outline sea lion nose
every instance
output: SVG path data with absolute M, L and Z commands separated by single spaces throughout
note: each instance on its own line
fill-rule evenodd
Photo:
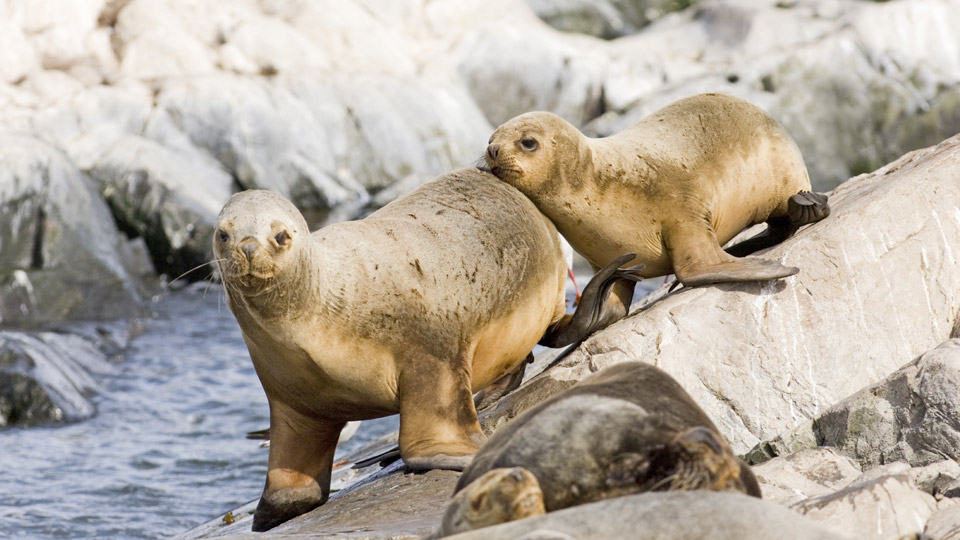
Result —
M 248 261 L 252 261 L 253 256 L 259 246 L 258 242 L 253 239 L 246 239 L 239 246 L 242 251 L 245 255 Z
M 486 152 L 488 157 L 495 160 L 498 156 L 500 148 L 500 144 L 489 144 Z

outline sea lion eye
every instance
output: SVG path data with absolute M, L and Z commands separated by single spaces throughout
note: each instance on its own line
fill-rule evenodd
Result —
M 221 229 L 218 229 L 217 233 L 220 242 L 226 242 L 229 238 L 229 234 L 225 231 Z
M 289 237 L 286 231 L 280 231 L 275 237 L 275 241 L 276 241 L 278 245 L 282 246 L 286 243 L 289 238 Z
M 538 145 L 537 141 L 532 138 L 525 138 L 521 140 L 521 145 L 524 150 L 529 151 L 533 151 L 537 149 Z

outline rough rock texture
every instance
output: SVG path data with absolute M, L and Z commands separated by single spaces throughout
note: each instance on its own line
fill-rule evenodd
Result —
M 250 533 L 254 502 L 230 513 L 230 524 L 219 518 L 177 537 L 181 540 L 198 538 L 263 539 L 301 537 L 308 535 L 312 538 L 386 539 L 419 538 L 432 533 L 439 524 L 458 477 L 458 472 L 438 470 L 415 474 L 405 470 L 399 461 L 374 474 L 361 479 L 350 486 L 332 495 L 329 501 L 320 508 L 282 524 L 265 533 Z
M 451 540 L 514 540 L 536 531 L 560 532 L 576 540 L 602 539 L 609 540 L 696 540 L 707 538 L 715 540 L 756 540 L 773 538 L 803 540 L 832 540 L 865 538 L 861 535 L 841 536 L 776 504 L 739 494 L 706 492 L 655 492 L 617 498 L 549 513 L 545 515 L 447 537 Z
M 960 539 L 960 505 L 952 505 L 939 510 L 932 515 L 928 521 L 924 529 L 924 533 L 930 537 L 938 540 L 956 540 Z
M 5 217 L 0 222 L 0 323 L 48 322 L 69 318 L 98 319 L 130 317 L 139 313 L 140 292 L 138 276 L 131 276 L 131 269 L 140 267 L 133 249 L 117 231 L 108 208 L 89 182 L 60 151 L 31 136 L 16 132 L 0 130 L 0 213 Z
M 81 420 L 94 415 L 95 409 L 88 399 L 99 389 L 96 378 L 113 370 L 102 348 L 95 343 L 78 335 L 43 332 L 34 333 L 10 331 L 0 331 L 0 426 L 30 426 L 52 422 Z
M 888 475 L 854 484 L 838 492 L 798 503 L 791 506 L 794 510 L 844 536 L 887 540 L 923 531 L 925 523 L 938 509 L 937 501 L 931 495 L 916 488 L 907 475 Z
M 759 256 L 802 268 L 797 276 L 770 283 L 728 284 L 676 291 L 588 339 L 580 348 L 499 404 L 504 416 L 515 414 L 517 403 L 529 400 L 528 394 L 544 389 L 546 394 L 609 364 L 638 359 L 656 364 L 675 377 L 710 416 L 739 452 L 820 414 L 837 401 L 889 375 L 907 360 L 943 342 L 952 329 L 960 302 L 960 269 L 956 257 L 960 250 L 960 138 L 953 138 L 935 147 L 915 152 L 872 174 L 854 178 L 831 193 L 832 216 Z
M 587 34 L 606 39 L 611 39 L 632 34 L 668 13 L 684 9 L 698 2 L 696 0 L 526 0 L 536 14 L 551 26 L 561 31 Z
M 860 391 L 832 406 L 813 420 L 806 422 L 755 448 L 748 457 L 754 462 L 771 455 L 813 444 L 834 446 L 857 461 L 866 469 L 885 463 L 901 461 L 917 466 L 936 464 L 946 458 L 956 460 L 960 454 L 960 340 L 955 338 L 945 342 L 934 349 L 921 355 L 881 381 Z
M 763 499 L 788 506 L 793 503 L 812 498 L 830 494 L 847 486 L 861 475 L 861 469 L 857 463 L 831 447 L 818 447 L 800 451 L 773 459 L 751 468 L 760 484 Z
M 756 103 L 782 122 L 798 143 L 806 159 L 815 188 L 824 191 L 853 175 L 873 170 L 910 149 L 933 144 L 960 131 L 960 60 L 950 28 L 960 22 L 960 5 L 944 0 L 925 0 L 876 3 L 870 2 L 772 1 L 735 0 L 731 1 L 704 1 L 679 16 L 667 18 L 640 34 L 616 41 L 608 75 L 603 85 L 607 115 L 590 126 L 587 131 L 602 135 L 618 131 L 672 101 L 698 92 L 717 91 L 733 94 Z M 929 30 L 920 33 L 909 29 L 918 24 Z M 645 63 L 630 60 L 642 57 Z

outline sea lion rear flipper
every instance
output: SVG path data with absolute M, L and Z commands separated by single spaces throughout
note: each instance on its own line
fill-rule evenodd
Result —
M 613 323 L 627 315 L 636 283 L 643 279 L 639 272 L 644 268 L 642 264 L 627 268 L 619 267 L 636 258 L 635 254 L 631 253 L 619 257 L 596 273 L 584 289 L 576 311 L 571 315 L 566 315 L 559 321 L 550 327 L 538 344 L 553 348 L 557 348 L 581 341 L 592 333 Z
M 673 228 L 664 230 L 664 244 L 669 254 L 677 279 L 685 286 L 696 286 L 716 283 L 767 280 L 777 279 L 793 275 L 799 272 L 798 268 L 785 266 L 772 261 L 756 258 L 736 258 L 723 251 L 720 247 L 713 231 L 708 227 L 691 226 L 689 222 L 678 222 Z
M 817 222 L 829 216 L 830 208 L 827 202 L 828 196 L 822 193 L 813 193 L 804 191 L 791 196 L 788 200 L 787 215 L 772 219 L 767 222 L 769 228 L 755 236 L 727 248 L 725 252 L 737 257 L 742 257 L 780 243 L 795 233 L 800 227 Z

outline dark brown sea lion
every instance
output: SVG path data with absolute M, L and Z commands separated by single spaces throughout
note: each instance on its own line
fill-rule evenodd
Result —
M 648 491 L 685 490 L 736 491 L 760 497 L 760 488 L 750 468 L 735 456 L 712 422 L 677 382 L 659 368 L 641 362 L 628 362 L 609 367 L 589 376 L 563 392 L 523 413 L 506 424 L 486 441 L 458 481 L 456 498 L 446 515 L 460 517 L 457 530 L 441 531 L 444 535 L 475 528 L 464 516 L 493 514 L 485 506 L 505 496 L 492 494 L 495 479 L 504 476 L 503 471 L 519 467 L 529 471 L 538 480 L 547 512 L 610 498 Z M 471 513 L 457 506 L 471 506 Z

